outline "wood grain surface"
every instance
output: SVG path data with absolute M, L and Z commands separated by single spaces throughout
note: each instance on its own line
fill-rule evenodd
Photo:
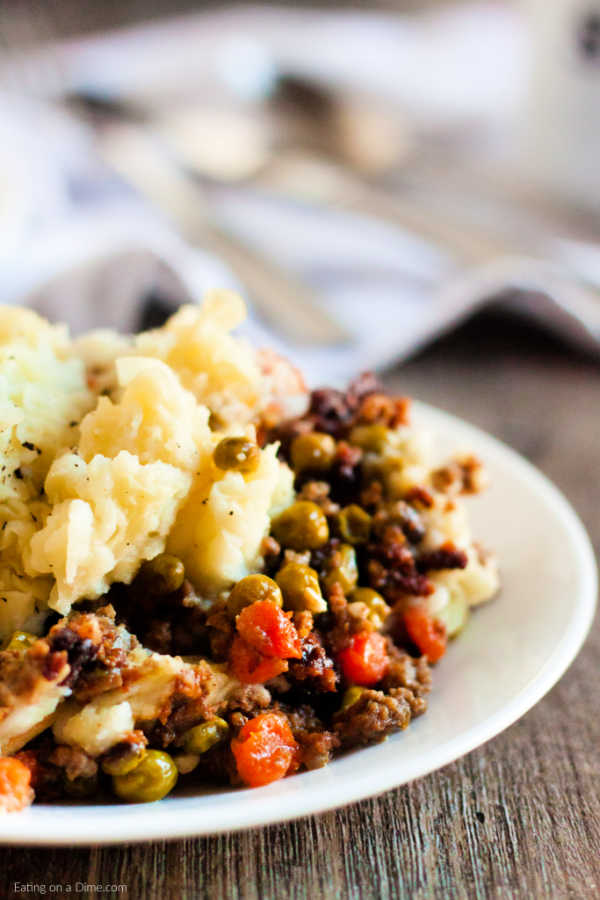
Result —
M 598 619 L 579 658 L 554 690 L 520 721 L 491 742 L 441 771 L 380 797 L 329 814 L 244 833 L 169 843 L 88 849 L 13 849 L 0 851 L 0 897 L 33 896 L 14 887 L 25 884 L 72 886 L 72 894 L 95 897 L 166 898 L 356 898 L 595 898 L 600 896 L 600 705 L 598 698 L 600 627 Z M 506 319 L 486 314 L 387 377 L 392 386 L 461 415 L 506 440 L 546 472 L 568 496 L 586 523 L 598 551 L 600 540 L 600 365 Z M 99 882 L 126 885 L 126 893 L 93 893 L 88 886 Z

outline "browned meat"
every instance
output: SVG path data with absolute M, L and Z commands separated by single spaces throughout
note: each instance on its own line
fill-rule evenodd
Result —
M 389 666 L 381 686 L 383 691 L 397 698 L 402 698 L 408 702 L 413 718 L 427 711 L 427 702 L 426 698 L 431 689 L 432 680 L 431 671 L 426 657 L 413 658 L 407 652 L 396 647 L 392 640 L 388 639 Z
M 379 379 L 372 370 L 361 373 L 354 379 L 350 383 L 346 391 L 347 404 L 354 410 L 359 405 L 360 401 L 372 394 L 381 393 L 383 389 Z
M 435 550 L 419 555 L 417 564 L 419 571 L 426 572 L 434 570 L 455 569 L 464 569 L 468 563 L 468 557 L 464 550 L 458 549 L 452 542 L 448 542 Z
M 68 626 L 64 626 L 55 634 L 48 637 L 51 653 L 58 653 L 65 652 L 70 668 L 69 674 L 61 683 L 68 687 L 72 687 L 76 682 L 83 668 L 94 661 L 98 652 L 98 646 L 88 637 L 81 637 L 72 629 Z
M 299 743 L 301 749 L 300 760 L 300 764 L 309 770 L 320 768 L 328 764 L 330 761 L 334 751 L 340 744 L 340 740 L 334 733 L 329 731 L 315 732 L 301 732 L 294 733 L 295 740 Z
M 184 580 L 180 588 L 170 593 L 160 593 L 150 589 L 161 583 L 152 583 L 142 571 L 130 585 L 113 585 L 110 592 L 111 601 L 114 605 L 118 621 L 126 623 L 128 630 L 137 637 L 143 645 L 159 653 L 174 655 L 204 653 L 208 648 L 208 640 L 205 609 L 199 605 L 190 581 Z
M 374 533 L 384 540 L 391 527 L 399 530 L 390 533 L 394 535 L 394 540 L 402 542 L 399 532 L 403 535 L 405 539 L 413 544 L 418 544 L 423 538 L 425 534 L 425 528 L 418 512 L 405 501 L 396 501 L 382 506 L 375 514 L 373 524 Z
M 18 651 L 7 650 L 0 653 L 0 722 L 4 711 L 6 713 L 17 705 L 23 705 L 36 691 L 41 680 L 57 684 L 67 677 L 70 671 L 66 651 L 52 652 L 46 640 L 39 640 L 24 654 Z
M 95 696 L 122 684 L 122 670 L 126 663 L 128 650 L 133 648 L 137 643 L 134 638 L 114 623 L 115 613 L 114 608 L 109 605 L 100 609 L 95 613 L 78 613 L 67 619 L 63 619 L 50 630 L 47 640 L 52 648 L 60 648 L 66 655 L 70 665 L 71 671 L 65 684 L 71 688 L 76 699 L 81 702 L 85 702 Z
M 365 689 L 357 701 L 346 709 L 338 712 L 334 717 L 334 731 L 344 747 L 353 747 L 379 741 L 395 731 L 406 729 L 412 718 L 411 707 L 407 699 L 394 691 L 389 696 L 378 690 Z
M 146 631 L 144 635 L 144 645 L 158 653 L 167 654 L 171 652 L 173 639 L 171 622 L 163 619 L 153 618 L 149 623 Z
M 394 428 L 407 423 L 410 407 L 410 400 L 405 397 L 394 398 L 382 393 L 371 393 L 362 400 L 356 418 L 358 422 L 368 424 L 379 424 L 389 428 Z
M 326 617 L 323 639 L 328 652 L 335 656 L 349 645 L 351 637 L 356 633 L 364 628 L 364 618 L 369 612 L 361 603 L 358 617 L 353 615 L 340 584 L 336 581 L 332 586 L 328 594 L 329 612 Z
M 325 481 L 320 481 L 310 480 L 305 482 L 298 494 L 298 499 L 307 500 L 315 503 L 321 507 L 326 516 L 334 516 L 339 510 L 339 504 L 332 502 L 330 495 L 330 485 Z
M 383 485 L 379 480 L 374 479 L 362 488 L 359 499 L 361 505 L 371 512 L 376 510 L 382 502 L 383 494 Z
M 350 503 L 360 490 L 362 479 L 362 449 L 341 440 L 338 445 L 330 476 L 332 498 L 337 502 L 345 504 Z
M 214 610 L 208 617 L 206 622 L 209 638 L 211 654 L 212 658 L 216 660 L 223 660 L 227 659 L 232 641 L 235 634 L 235 625 L 224 606 Z
M 445 466 L 438 469 L 432 473 L 432 483 L 435 489 L 448 495 L 467 494 L 477 494 L 487 486 L 487 480 L 482 462 L 476 456 L 468 455 L 451 461 Z
M 263 684 L 251 684 L 249 685 L 243 685 L 233 691 L 229 698 L 227 706 L 227 711 L 240 711 L 250 716 L 254 716 L 268 708 L 271 703 L 271 694 Z
M 160 720 L 174 731 L 177 736 L 186 731 L 194 725 L 210 717 L 213 711 L 207 697 L 206 675 L 198 670 L 187 669 L 177 677 L 174 690 L 169 700 L 169 704 L 160 716 Z
M 432 591 L 432 587 L 426 576 L 417 571 L 414 557 L 410 550 L 399 545 L 394 548 L 390 546 L 372 545 L 368 546 L 371 554 L 367 568 L 370 586 L 382 594 L 390 603 L 394 603 L 398 598 L 405 595 L 428 596 Z
M 75 686 L 72 694 L 79 703 L 87 703 L 95 697 L 110 690 L 121 687 L 123 683 L 123 675 L 121 669 L 117 667 L 110 669 L 103 667 L 98 667 L 88 672 L 84 672 L 80 677 Z
M 346 431 L 354 417 L 355 405 L 347 395 L 335 389 L 323 388 L 312 392 L 310 401 L 309 416 L 312 421 L 315 430 L 331 434 L 336 437 L 341 437 Z
M 340 744 L 339 738 L 332 731 L 326 730 L 310 706 L 302 706 L 292 710 L 286 707 L 286 714 L 295 739 L 300 747 L 300 764 L 310 770 L 322 767 L 328 764 L 334 751 Z
M 345 437 L 357 419 L 361 405 L 367 397 L 376 393 L 381 395 L 381 386 L 374 373 L 363 373 L 351 383 L 345 392 L 329 388 L 322 388 L 312 391 L 308 410 L 305 416 L 277 425 L 269 435 L 269 440 L 281 440 L 284 453 L 295 435 L 314 430 L 328 433 L 339 439 Z
M 209 784 L 217 784 L 237 786 L 241 786 L 242 782 L 238 775 L 235 760 L 229 743 L 220 743 L 203 755 L 200 763 L 191 776 Z
M 64 771 L 67 779 L 73 781 L 78 778 L 92 778 L 96 776 L 98 771 L 98 766 L 94 759 L 79 748 L 63 745 L 56 747 L 50 755 L 48 761 Z
M 287 676 L 291 682 L 307 682 L 312 690 L 328 692 L 336 690 L 337 678 L 333 661 L 327 654 L 318 633 L 314 631 L 302 640 L 302 658 L 298 660 L 290 660 Z
M 426 696 L 431 690 L 432 679 L 430 667 L 425 657 L 416 658 L 412 657 L 405 651 L 396 647 L 392 640 L 388 639 L 389 668 L 382 682 L 382 689 L 387 692 L 395 688 L 402 687 L 409 689 L 418 696 Z
M 424 486 L 414 486 L 408 490 L 404 496 L 404 501 L 412 505 L 417 509 L 426 509 L 431 508 L 434 504 L 434 498 L 431 493 Z

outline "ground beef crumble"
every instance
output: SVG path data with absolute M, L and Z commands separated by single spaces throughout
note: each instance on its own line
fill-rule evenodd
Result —
M 98 765 L 95 760 L 79 748 L 63 745 L 59 745 L 49 756 L 48 761 L 59 768 L 64 770 L 66 778 L 70 781 L 74 781 L 78 778 L 92 778 L 96 776 L 98 771 Z
M 239 711 L 249 716 L 253 716 L 266 709 L 271 705 L 272 699 L 270 691 L 263 684 L 250 684 L 248 685 L 242 685 L 238 688 L 230 695 L 227 706 L 227 711 L 232 712 Z
M 325 729 L 322 723 L 310 706 L 303 706 L 287 712 L 287 718 L 289 722 L 295 739 L 300 746 L 301 758 L 301 764 L 309 770 L 323 767 L 329 762 L 333 753 L 340 745 L 340 741 L 337 735 Z
M 463 569 L 467 566 L 468 558 L 465 551 L 455 547 L 452 543 L 449 542 L 441 547 L 433 551 L 420 555 L 418 559 L 417 564 L 419 571 L 424 572 L 435 570 L 452 569 Z
M 334 715 L 334 731 L 343 747 L 350 748 L 381 740 L 396 731 L 405 729 L 411 721 L 412 715 L 411 707 L 407 699 L 400 693 L 401 689 L 392 689 L 388 695 L 379 690 L 365 689 L 355 703 L 345 710 L 340 711 Z
M 302 656 L 300 660 L 291 660 L 289 664 L 288 677 L 291 682 L 308 682 L 310 688 L 316 691 L 335 691 L 338 680 L 333 661 L 327 654 L 319 634 L 313 631 L 302 640 Z

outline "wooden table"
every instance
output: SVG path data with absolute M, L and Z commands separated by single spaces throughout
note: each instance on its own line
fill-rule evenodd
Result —
M 375 799 L 324 815 L 258 831 L 174 843 L 71 850 L 5 850 L 0 853 L 0 897 L 32 896 L 13 889 L 15 881 L 62 885 L 77 896 L 77 882 L 127 884 L 126 894 L 79 893 L 83 896 L 124 896 L 138 900 L 208 897 L 257 898 L 429 898 L 595 898 L 600 896 L 600 704 L 598 700 L 600 624 L 597 620 L 583 651 L 561 683 L 523 719 L 487 745 L 434 774 Z M 485 315 L 389 376 L 390 385 L 463 416 L 509 442 L 546 472 L 570 498 L 589 529 L 597 550 L 600 544 L 600 365 L 513 323 Z

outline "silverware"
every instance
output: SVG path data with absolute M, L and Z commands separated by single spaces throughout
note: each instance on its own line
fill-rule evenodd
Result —
M 257 311 L 278 331 L 295 343 L 311 343 L 321 345 L 335 345 L 351 341 L 350 333 L 323 310 L 314 293 L 295 276 L 249 247 L 238 237 L 209 219 L 201 210 L 207 206 L 206 197 L 199 186 L 179 168 L 177 162 L 166 153 L 161 156 L 157 153 L 142 117 L 131 116 L 130 104 L 125 104 L 119 116 L 118 104 L 111 99 L 105 112 L 122 119 L 121 138 L 130 117 L 130 139 L 135 132 L 137 152 L 141 155 L 138 162 L 124 153 L 125 141 L 120 142 L 122 157 L 117 159 L 108 139 L 110 129 L 105 129 L 104 151 L 107 159 L 112 154 L 113 167 L 142 193 L 163 210 L 190 243 L 213 251 L 230 267 L 245 289 Z M 60 102 L 79 100 L 79 111 L 89 103 L 91 95 L 83 91 L 69 96 L 69 79 L 64 71 L 60 53 L 54 52 L 51 43 L 41 57 L 29 59 L 18 39 L 5 65 L 0 65 L 2 83 L 16 93 L 26 96 L 52 97 Z M 34 42 L 47 37 L 44 21 L 40 20 L 40 27 L 26 34 Z M 152 178 L 144 177 L 152 157 Z M 107 105 L 98 97 L 97 109 Z M 2 44 L 8 38 L 5 34 L 0 36 Z
M 512 210 L 512 219 L 503 222 L 504 228 L 484 229 L 443 213 L 428 199 L 420 196 L 418 191 L 400 193 L 387 191 L 349 166 L 317 152 L 299 149 L 275 152 L 269 162 L 256 166 L 239 180 L 250 179 L 256 184 L 283 197 L 372 217 L 409 231 L 428 242 L 447 257 L 457 270 L 498 272 L 501 268 L 506 277 L 506 288 L 529 291 L 550 290 L 553 285 L 564 293 L 570 280 L 569 303 L 585 309 L 585 316 L 594 331 L 598 329 L 598 301 L 600 297 L 600 282 L 596 282 L 576 265 L 576 256 L 563 254 L 562 260 L 558 259 L 557 247 L 544 243 L 543 233 L 519 211 Z M 224 254 L 228 248 L 215 244 L 215 250 Z M 185 162 L 193 167 L 193 155 L 188 153 Z M 216 182 L 215 173 L 211 172 L 208 181 Z M 206 177 L 207 173 L 199 168 L 197 174 Z M 227 237 L 216 233 L 214 239 Z M 177 153 L 177 144 L 170 146 Z M 503 221 L 498 209 L 498 221 Z
M 296 343 L 337 344 L 350 340 L 348 333 L 319 308 L 310 292 L 289 274 L 245 245 L 208 217 L 203 191 L 168 156 L 151 134 L 142 127 L 124 122 L 115 122 L 99 131 L 98 145 L 104 161 L 172 220 L 176 228 L 191 245 L 201 245 L 224 260 L 247 289 L 258 310 L 281 332 Z

